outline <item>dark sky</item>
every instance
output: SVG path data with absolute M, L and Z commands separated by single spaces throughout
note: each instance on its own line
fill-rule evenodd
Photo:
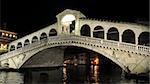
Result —
M 138 19 L 146 21 L 148 21 L 149 17 L 149 0 L 1 0 L 1 5 L 0 3 L 1 9 L 1 22 L 7 22 L 7 30 L 13 31 L 18 33 L 20 35 L 25 35 L 42 28 L 55 22 L 56 22 L 56 20 L 55 15 L 59 13 L 68 8 L 71 9 L 79 10 L 80 11 L 85 15 L 90 18 L 109 19 L 122 21 L 133 22 Z

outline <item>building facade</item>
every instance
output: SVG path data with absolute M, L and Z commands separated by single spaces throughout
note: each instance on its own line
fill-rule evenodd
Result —
M 8 51 L 8 44 L 13 41 L 17 39 L 17 33 L 4 30 L 0 29 L 0 54 L 2 54 Z

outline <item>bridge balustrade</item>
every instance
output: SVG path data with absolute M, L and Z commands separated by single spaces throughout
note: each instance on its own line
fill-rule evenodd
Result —
M 150 48 L 146 46 L 144 46 L 138 45 L 137 48 L 139 51 L 143 51 L 148 52 L 150 53 Z
M 76 36 L 70 35 L 72 36 L 61 36 L 54 38 L 56 37 L 51 38 L 51 37 L 49 38 L 53 41 L 63 41 L 68 40 L 79 41 L 86 42 L 88 44 L 98 44 L 100 46 L 108 47 L 112 48 L 119 49 L 132 52 L 137 52 L 149 54 L 150 52 L 150 48 L 146 46 L 137 45 L 123 42 L 120 43 L 120 42 L 110 40 L 106 40 L 98 38 L 94 38 L 83 36 Z
M 116 41 L 104 40 L 103 39 L 103 44 L 108 47 L 118 47 L 118 42 Z
M 136 45 L 135 44 L 123 43 L 119 43 L 119 47 L 124 49 L 125 50 L 131 50 L 135 52 L 136 50 Z

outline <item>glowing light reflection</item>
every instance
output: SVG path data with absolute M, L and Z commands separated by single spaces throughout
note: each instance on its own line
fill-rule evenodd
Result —
M 61 21 L 63 23 L 70 22 L 76 19 L 74 15 L 70 14 L 69 14 L 65 16 L 64 16 Z

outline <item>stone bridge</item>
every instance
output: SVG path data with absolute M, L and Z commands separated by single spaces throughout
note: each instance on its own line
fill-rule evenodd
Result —
M 0 56 L 0 64 L 1 68 L 8 68 L 19 69 L 26 66 L 28 61 L 33 57 L 38 57 L 34 60 L 38 62 L 43 59 L 43 60 L 48 59 L 43 57 L 42 56 L 42 54 L 48 56 L 50 60 L 46 63 L 44 65 L 44 61 L 42 65 L 31 65 L 33 66 L 28 65 L 28 66 L 33 67 L 58 66 L 62 66 L 63 64 L 63 60 L 64 56 L 63 55 L 59 55 L 58 56 L 57 51 L 50 52 L 52 51 L 47 51 L 47 49 L 51 49 L 57 47 L 73 46 L 85 48 L 101 54 L 111 60 L 118 65 L 124 70 L 127 72 L 127 66 L 131 73 L 141 73 L 148 72 L 149 70 L 150 51 L 149 42 L 149 28 L 145 26 L 141 25 L 125 23 L 120 23 L 104 21 L 98 21 L 86 19 L 84 15 L 78 11 L 72 10 L 67 9 L 61 13 L 56 16 L 57 18 L 57 23 L 54 24 L 35 32 L 17 40 L 9 44 L 9 52 L 4 54 Z M 64 52 L 58 51 L 58 53 L 62 53 Z M 54 55 L 53 52 L 57 56 L 52 56 Z M 44 52 L 40 55 L 39 53 L 42 53 L 40 52 Z M 41 57 L 41 58 L 37 58 L 40 56 Z

